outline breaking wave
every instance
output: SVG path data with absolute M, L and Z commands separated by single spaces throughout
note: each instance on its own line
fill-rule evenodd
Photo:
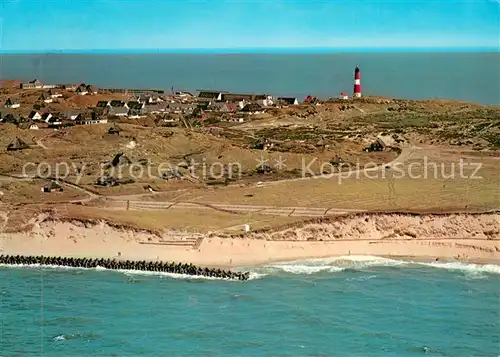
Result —
M 263 275 L 276 275 L 282 273 L 301 275 L 309 275 L 323 273 L 338 273 L 344 271 L 358 271 L 373 267 L 410 267 L 423 266 L 433 268 L 461 271 L 470 275 L 483 276 L 485 274 L 500 274 L 500 265 L 486 264 L 485 265 L 460 262 L 426 262 L 406 261 L 373 256 L 340 256 L 338 257 L 293 261 L 266 265 L 258 268 L 250 269 L 250 271 Z

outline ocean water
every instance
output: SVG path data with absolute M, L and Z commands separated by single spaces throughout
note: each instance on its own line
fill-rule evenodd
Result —
M 412 263 L 372 257 L 341 257 L 337 258 L 275 264 L 252 269 L 252 280 L 245 282 L 226 281 L 201 278 L 196 279 L 166 274 L 45 267 L 0 267 L 1 326 L 0 335 L 0 355 L 4 357 L 25 356 L 190 356 L 326 356 L 406 356 L 495 357 L 500 355 L 500 266 L 457 263 Z
M 214 89 L 241 92 L 267 93 L 284 96 L 296 96 L 301 100 L 309 94 L 323 98 L 338 97 L 341 91 L 353 93 L 353 71 L 356 65 L 360 65 L 363 94 L 410 99 L 443 98 L 488 104 L 500 104 L 500 52 L 484 53 L 305 53 L 301 54 L 277 53 L 216 54 L 212 53 L 139 53 L 121 54 L 117 53 L 65 54 L 58 53 L 20 54 L 0 54 L 0 79 L 13 79 L 30 80 L 37 78 L 47 83 L 87 83 L 106 88 L 116 87 L 172 89 L 181 90 Z

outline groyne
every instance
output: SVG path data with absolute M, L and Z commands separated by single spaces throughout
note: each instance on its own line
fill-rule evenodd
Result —
M 251 275 L 247 272 L 235 272 L 213 268 L 201 267 L 191 264 L 178 263 L 172 262 L 136 261 L 124 260 L 83 258 L 57 257 L 10 255 L 0 255 L 0 264 L 13 265 L 42 265 L 60 266 L 80 268 L 95 268 L 100 267 L 112 270 L 131 270 L 161 272 L 180 274 L 195 276 L 200 276 L 243 281 L 248 280 Z

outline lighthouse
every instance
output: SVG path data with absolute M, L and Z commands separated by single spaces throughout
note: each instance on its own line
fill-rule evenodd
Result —
M 360 71 L 358 66 L 356 66 L 354 74 L 354 97 L 357 98 L 361 97 L 361 88 L 360 75 Z

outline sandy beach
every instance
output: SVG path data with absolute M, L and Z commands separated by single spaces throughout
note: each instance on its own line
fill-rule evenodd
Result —
M 333 222 L 307 223 L 301 226 L 284 228 L 270 232 L 249 232 L 243 237 L 226 237 L 215 234 L 201 235 L 191 246 L 187 237 L 168 233 L 158 236 L 148 232 L 112 227 L 104 222 L 95 223 L 44 221 L 36 224 L 29 232 L 2 234 L 0 247 L 3 254 L 87 257 L 99 257 L 134 260 L 155 260 L 187 262 L 205 266 L 224 267 L 254 266 L 274 262 L 351 255 L 368 255 L 420 260 L 454 260 L 481 263 L 500 264 L 500 235 L 499 230 L 500 214 L 493 213 L 474 215 L 443 215 L 438 217 L 428 216 L 379 214 L 340 218 Z

